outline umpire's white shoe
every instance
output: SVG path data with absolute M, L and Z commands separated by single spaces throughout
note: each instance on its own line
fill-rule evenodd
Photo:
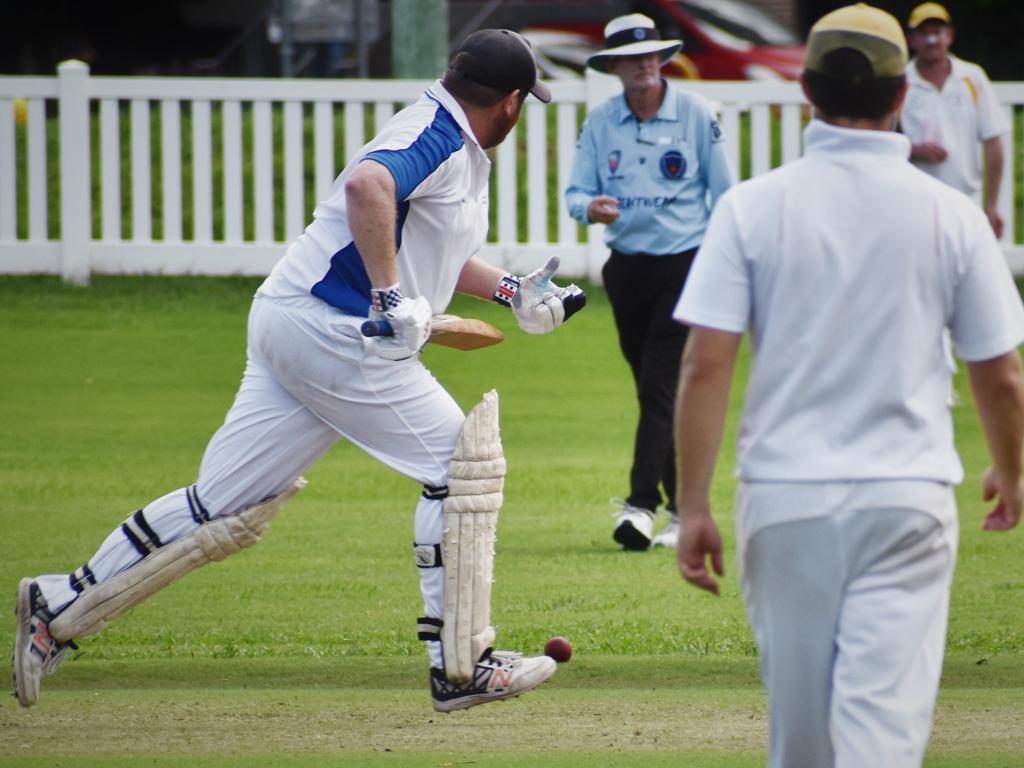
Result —
M 460 685 L 448 682 L 443 670 L 432 668 L 430 674 L 433 708 L 438 711 L 447 712 L 464 709 L 489 702 L 518 696 L 539 686 L 553 675 L 556 669 L 556 662 L 547 656 L 527 657 L 517 652 L 488 650 L 476 665 L 471 682 Z
M 68 650 L 78 648 L 73 642 L 60 642 L 51 636 L 48 627 L 53 615 L 49 610 L 36 582 L 30 578 L 23 578 L 19 584 L 15 612 L 17 623 L 15 644 L 12 662 L 15 694 L 21 707 L 30 707 L 37 702 L 42 677 L 56 671 Z
M 651 545 L 654 517 L 654 512 L 643 508 L 635 507 L 624 501 L 621 511 L 618 516 L 613 534 L 613 538 L 623 549 L 639 551 L 645 550 Z
M 651 547 L 657 547 L 676 548 L 679 532 L 679 522 L 678 517 L 674 512 L 669 512 L 670 519 L 666 525 L 653 539 L 651 543 Z

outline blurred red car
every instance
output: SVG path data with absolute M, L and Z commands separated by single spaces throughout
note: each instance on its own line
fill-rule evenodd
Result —
M 684 43 L 682 54 L 666 65 L 664 71 L 668 76 L 717 80 L 797 80 L 803 67 L 804 48 L 792 32 L 760 10 L 741 0 L 635 0 L 621 4 L 621 13 L 640 12 L 652 18 L 664 38 L 681 39 Z M 541 57 L 553 66 L 581 72 L 588 55 L 603 46 L 603 26 L 611 17 L 596 20 L 591 13 L 586 19 L 575 19 L 572 10 L 575 3 L 556 3 L 555 8 L 564 9 L 564 17 L 547 19 L 533 24 L 524 31 Z

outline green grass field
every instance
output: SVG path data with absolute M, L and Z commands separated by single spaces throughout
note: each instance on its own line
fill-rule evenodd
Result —
M 621 553 L 612 544 L 609 497 L 623 496 L 636 411 L 627 369 L 619 354 L 604 292 L 591 287 L 589 308 L 556 334 L 528 338 L 498 306 L 460 299 L 452 310 L 489 319 L 508 333 L 505 344 L 471 353 L 428 347 L 426 362 L 466 409 L 491 387 L 499 389 L 508 475 L 497 550 L 494 616 L 501 645 L 538 654 L 549 635 L 565 634 L 577 653 L 541 691 L 513 701 L 443 716 L 430 710 L 423 649 L 414 634 L 421 607 L 410 547 L 417 486 L 342 442 L 306 474 L 311 484 L 281 514 L 260 546 L 189 576 L 93 637 L 45 684 L 39 706 L 24 711 L 8 696 L 0 704 L 0 766 L 414 766 L 763 765 L 766 745 L 765 703 L 732 558 L 731 449 L 741 392 L 738 388 L 713 492 L 729 554 L 721 599 L 683 585 L 670 552 Z M 242 374 L 247 304 L 258 280 L 196 278 L 96 278 L 90 288 L 66 287 L 55 278 L 0 278 L 0 595 L 6 602 L 0 644 L 12 647 L 14 593 L 19 577 L 78 567 L 120 520 L 155 497 L 193 481 L 206 440 L 221 423 Z M 1024 530 L 1005 535 L 982 533 L 978 481 L 986 456 L 964 378 L 957 382 L 963 401 L 955 414 L 968 479 L 959 490 L 962 530 L 944 680 L 927 766 L 1009 767 L 1024 764 L 1024 579 L 1020 567 Z

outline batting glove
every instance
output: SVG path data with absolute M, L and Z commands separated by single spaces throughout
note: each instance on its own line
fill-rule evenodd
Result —
M 586 305 L 586 294 L 574 284 L 564 287 L 559 287 L 549 279 L 556 273 L 560 262 L 558 256 L 551 256 L 543 266 L 522 278 L 506 274 L 499 283 L 494 295 L 494 300 L 511 307 L 521 328 L 528 333 L 535 334 L 549 333 Z
M 429 338 L 432 312 L 429 302 L 423 297 L 412 299 L 404 297 L 397 284 L 386 289 L 371 289 L 371 307 L 368 314 L 370 320 L 387 320 L 390 324 L 393 335 L 373 337 L 370 345 L 374 352 L 381 357 L 394 361 L 403 360 L 416 355 Z

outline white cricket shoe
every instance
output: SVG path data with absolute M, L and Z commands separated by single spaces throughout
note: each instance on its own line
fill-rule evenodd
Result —
M 29 707 L 35 704 L 38 698 L 42 677 L 55 672 L 69 649 L 78 649 L 73 641 L 61 642 L 52 637 L 47 626 L 53 617 L 36 582 L 30 578 L 23 578 L 19 584 L 15 612 L 17 622 L 16 637 L 12 663 L 15 694 L 21 707 Z
M 621 511 L 618 515 L 612 538 L 624 549 L 629 550 L 642 551 L 647 549 L 651 544 L 654 519 L 654 513 L 650 510 L 633 506 L 624 501 Z
M 488 650 L 475 666 L 471 682 L 461 684 L 449 683 L 442 669 L 431 668 L 430 678 L 433 706 L 436 711 L 451 712 L 494 701 L 518 696 L 539 686 L 553 675 L 556 669 L 556 662 L 547 656 L 527 657 L 517 652 Z
M 669 512 L 670 519 L 663 529 L 654 537 L 651 543 L 651 547 L 657 547 L 676 548 L 679 532 L 679 522 L 678 517 L 674 512 Z

